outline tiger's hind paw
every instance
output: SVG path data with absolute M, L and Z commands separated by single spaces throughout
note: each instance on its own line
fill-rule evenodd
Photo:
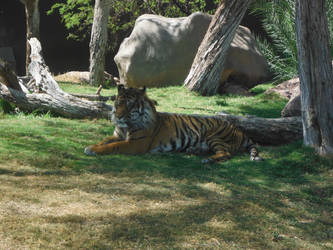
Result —
M 207 159 L 204 159 L 200 162 L 203 164 L 211 164 L 215 162 L 216 162 L 216 161 L 210 158 L 205 158 Z
M 89 146 L 85 148 L 84 153 L 88 156 L 96 156 L 97 154 L 93 151 L 91 150 L 91 146 Z

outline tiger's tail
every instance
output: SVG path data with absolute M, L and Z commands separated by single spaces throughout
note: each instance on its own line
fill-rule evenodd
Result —
M 248 152 L 249 152 L 250 156 L 250 160 L 255 161 L 264 161 L 262 160 L 264 159 L 259 156 L 259 152 L 253 141 L 249 138 L 246 138 L 245 141 L 245 147 Z

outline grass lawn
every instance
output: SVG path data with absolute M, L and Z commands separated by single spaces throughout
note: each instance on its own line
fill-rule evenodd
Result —
M 113 127 L 108 120 L 72 120 L 46 115 L 19 115 L 0 115 L 0 249 L 199 249 L 333 249 L 333 162 L 319 158 L 311 149 L 302 146 L 302 141 L 279 147 L 259 147 L 264 162 L 251 162 L 247 154 L 238 155 L 226 162 L 204 167 L 200 164 L 202 157 L 183 154 L 162 154 L 130 156 L 119 155 L 96 157 L 88 157 L 83 154 L 84 147 L 97 142 L 113 132 Z M 170 112 L 212 114 L 223 111 L 235 114 L 247 114 L 265 117 L 278 117 L 286 102 L 276 96 L 262 93 L 272 85 L 261 85 L 252 90 L 258 95 L 250 97 L 227 96 L 201 97 L 182 87 L 173 87 L 158 89 L 148 89 L 148 95 L 159 102 L 158 110 Z M 82 93 L 94 93 L 96 88 L 62 83 L 64 91 Z M 115 89 L 101 91 L 103 95 L 115 94 Z

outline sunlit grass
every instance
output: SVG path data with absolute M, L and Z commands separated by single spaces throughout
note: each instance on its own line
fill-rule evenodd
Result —
M 98 157 L 88 157 L 83 154 L 84 147 L 98 141 L 112 133 L 113 128 L 108 120 L 72 120 L 46 115 L 19 115 L 0 115 L 0 249 L 332 249 L 333 162 L 319 157 L 310 149 L 297 142 L 279 147 L 260 147 L 261 154 L 266 160 L 262 162 L 251 162 L 246 154 L 237 155 L 229 161 L 204 167 L 199 163 L 203 157 L 183 154 L 163 154 L 130 156 L 118 155 Z M 251 97 L 223 96 L 201 97 L 182 87 L 175 87 L 148 90 L 148 95 L 159 102 L 158 110 L 171 112 L 213 114 L 222 111 L 238 114 L 247 114 L 270 117 L 278 117 L 285 101 L 273 96 L 263 95 L 264 90 L 270 85 L 260 85 L 254 91 L 259 95 Z M 65 90 L 71 92 L 94 93 L 96 88 L 63 84 Z M 103 95 L 111 95 L 116 93 L 115 88 L 101 91 Z
M 265 90 L 273 86 L 272 84 L 261 84 L 251 90 L 256 95 L 248 97 L 240 96 L 223 96 L 219 95 L 207 97 L 203 97 L 193 92 L 182 86 L 177 86 L 161 88 L 151 88 L 147 90 L 148 96 L 158 102 L 157 110 L 161 112 L 165 112 L 199 114 L 205 114 L 214 115 L 219 112 L 226 112 L 241 115 L 255 115 L 268 118 L 280 117 L 281 112 L 287 101 L 276 95 L 272 94 L 268 95 L 264 94 Z M 98 87 L 85 86 L 81 86 L 70 84 L 60 84 L 65 91 L 73 93 L 95 93 Z M 107 89 L 103 89 L 101 94 L 107 96 L 116 94 L 116 88 Z

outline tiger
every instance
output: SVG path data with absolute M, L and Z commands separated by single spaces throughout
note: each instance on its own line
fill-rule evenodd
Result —
M 113 135 L 94 145 L 89 146 L 85 148 L 84 153 L 89 156 L 112 154 L 139 154 L 165 152 L 206 153 L 212 152 L 214 154 L 202 160 L 202 164 L 213 163 L 229 159 L 235 153 L 247 150 L 250 155 L 250 160 L 262 160 L 257 149 L 252 140 L 245 135 L 241 130 L 228 121 L 223 120 L 221 116 L 212 116 L 181 114 L 161 112 L 156 111 L 156 102 L 148 97 L 146 91 L 146 87 L 140 88 L 126 87 L 120 83 L 117 88 L 118 92 L 115 98 L 113 110 L 111 111 L 110 118 L 115 127 Z

